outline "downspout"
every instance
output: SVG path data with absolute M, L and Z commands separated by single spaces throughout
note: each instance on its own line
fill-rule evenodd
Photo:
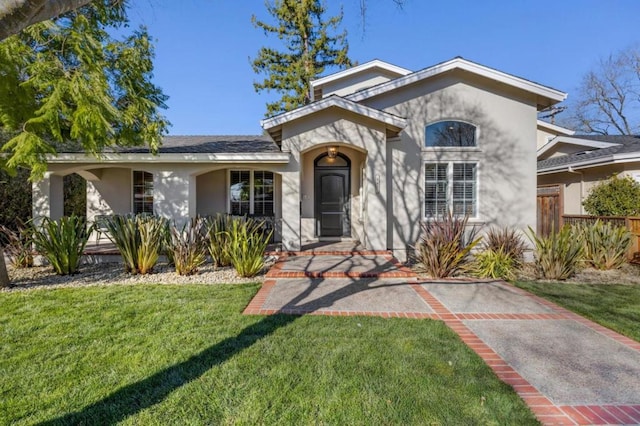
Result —
M 579 174 L 580 176 L 580 214 L 584 216 L 584 210 L 583 206 L 584 194 L 583 187 L 584 189 L 584 176 L 583 172 L 577 171 L 571 166 L 568 167 L 568 172 L 570 173 Z

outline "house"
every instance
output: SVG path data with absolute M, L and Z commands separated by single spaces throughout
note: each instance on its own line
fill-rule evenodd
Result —
M 45 178 L 34 185 L 34 216 L 62 216 L 62 176 L 74 172 L 87 179 L 87 218 L 97 215 L 149 212 L 181 222 L 194 215 L 208 215 L 220 212 L 274 217 L 277 239 L 286 250 L 298 250 L 305 244 L 319 240 L 354 239 L 370 250 L 391 250 L 402 260 L 419 237 L 421 222 L 450 210 L 459 215 L 469 214 L 472 223 L 524 228 L 536 225 L 536 144 L 538 128 L 537 112 L 566 99 L 564 92 L 457 57 L 415 72 L 379 60 L 375 60 L 313 81 L 313 103 L 262 121 L 264 136 L 167 136 L 158 155 L 151 155 L 146 148 L 127 148 L 102 154 L 99 159 L 80 153 L 68 152 L 49 159 Z
M 630 176 L 640 182 L 640 137 L 619 135 L 569 135 L 565 134 L 554 137 L 538 149 L 538 186 L 539 198 L 546 198 L 544 209 L 557 211 L 553 216 L 570 215 L 586 215 L 582 204 L 592 187 L 615 174 Z M 558 219 L 554 217 L 554 226 L 559 226 Z

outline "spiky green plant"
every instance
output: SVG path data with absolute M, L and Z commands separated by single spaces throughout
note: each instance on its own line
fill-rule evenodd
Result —
M 172 225 L 167 220 L 163 229 L 162 234 L 161 254 L 165 256 L 167 260 L 167 264 L 170 266 L 175 266 L 174 254 L 172 244 Z
M 3 225 L 0 228 L 0 235 L 5 242 L 4 253 L 8 256 L 13 267 L 18 268 L 25 268 L 32 267 L 34 263 L 33 250 L 33 228 L 30 223 L 24 223 L 20 219 L 16 230 L 11 229 Z
M 229 215 L 217 214 L 215 217 L 207 219 L 206 223 L 208 239 L 208 248 L 214 267 L 222 267 L 231 265 L 232 263 L 229 253 L 230 234 L 227 232 L 230 228 L 233 219 Z
M 467 227 L 468 217 L 457 217 L 450 212 L 441 218 L 427 221 L 422 224 L 422 235 L 416 249 L 416 256 L 419 263 L 418 268 L 435 278 L 441 278 L 453 276 L 463 270 L 471 260 L 470 251 L 482 240 L 477 235 L 479 230 L 475 226 Z
M 490 248 L 478 253 L 474 256 L 474 260 L 470 269 L 471 273 L 476 276 L 482 278 L 488 278 L 510 280 L 516 278 L 516 272 L 520 264 L 511 253 L 508 253 L 501 249 L 494 249 Z
M 88 240 L 89 236 L 93 230 L 93 225 L 88 227 L 84 218 L 73 215 L 55 221 L 48 218 L 44 218 L 42 224 L 33 228 L 33 241 L 37 251 L 45 257 L 54 269 L 55 272 L 60 275 L 67 275 L 77 273 L 83 252 Z
M 582 238 L 583 244 L 583 259 L 586 264 L 596 269 L 602 270 L 619 269 L 626 261 L 627 252 L 631 244 L 632 235 L 626 228 L 614 226 L 610 223 L 605 223 L 598 219 L 595 223 L 574 225 L 575 231 Z
M 109 237 L 118 249 L 123 259 L 126 271 L 132 274 L 147 274 L 152 272 L 153 268 L 157 263 L 162 245 L 163 231 L 166 227 L 166 220 L 161 218 L 141 215 L 135 216 L 121 216 L 117 215 L 109 218 L 107 222 L 107 227 L 109 231 Z
M 558 232 L 553 231 L 547 236 L 537 236 L 531 227 L 529 227 L 529 237 L 535 246 L 535 263 L 537 275 L 542 278 L 551 279 L 564 280 L 572 276 L 575 272 L 579 262 L 582 258 L 583 248 L 582 238 L 577 235 L 570 226 L 565 226 Z
M 264 266 L 265 251 L 271 236 L 271 232 L 265 233 L 263 230 L 264 223 L 249 219 L 238 218 L 230 220 L 227 232 L 229 239 L 229 255 L 232 264 L 238 275 L 242 277 L 252 277 L 258 274 Z
M 526 244 L 521 232 L 511 227 L 496 227 L 492 226 L 487 231 L 484 236 L 482 245 L 485 250 L 490 250 L 494 252 L 502 251 L 504 255 L 510 256 L 518 265 L 522 262 Z
M 194 217 L 180 229 L 174 226 L 171 227 L 172 241 L 171 251 L 176 271 L 179 275 L 191 275 L 197 272 L 198 269 L 206 260 L 208 244 L 205 223 L 201 217 Z

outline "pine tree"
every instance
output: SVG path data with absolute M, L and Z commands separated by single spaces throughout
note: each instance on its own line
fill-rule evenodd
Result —
M 343 17 L 342 12 L 338 15 L 325 19 L 326 6 L 319 0 L 275 0 L 275 2 L 266 4 L 268 13 L 277 21 L 274 25 L 257 19 L 254 14 L 252 18 L 253 25 L 264 30 L 265 35 L 276 35 L 285 45 L 285 51 L 279 51 L 274 48 L 266 47 L 261 48 L 252 63 L 253 70 L 258 74 L 266 74 L 266 78 L 260 83 L 254 83 L 254 87 L 257 92 L 273 90 L 282 94 L 281 99 L 267 104 L 266 116 L 271 116 L 297 108 L 311 102 L 310 81 L 316 78 L 330 68 L 344 69 L 352 64 L 348 56 L 348 44 L 346 38 L 346 31 L 335 35 L 330 34 L 338 29 Z

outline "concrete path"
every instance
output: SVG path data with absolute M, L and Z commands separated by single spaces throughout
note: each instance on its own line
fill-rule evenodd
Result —
M 371 315 L 387 317 L 428 318 L 442 320 L 491 367 L 499 378 L 513 387 L 529 406 L 543 424 L 640 424 L 640 344 L 534 295 L 502 282 L 441 281 L 419 282 L 411 271 L 400 266 L 387 252 L 330 252 L 321 255 L 306 252 L 293 253 L 274 266 L 260 291 L 245 310 L 246 314 L 272 314 L 277 313 L 331 315 Z

